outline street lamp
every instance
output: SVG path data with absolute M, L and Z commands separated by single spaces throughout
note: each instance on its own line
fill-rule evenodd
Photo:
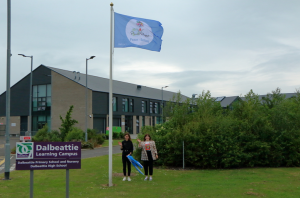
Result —
M 10 177 L 10 137 L 9 139 L 10 133 L 10 90 L 11 64 L 11 0 L 7 0 L 7 58 L 6 85 L 6 130 L 5 134 L 6 138 L 5 149 L 5 171 L 4 176 L 5 176 L 4 180 L 10 180 L 9 175 Z
M 28 135 L 32 136 L 32 76 L 33 60 L 33 56 L 27 56 L 23 54 L 17 54 L 24 57 L 28 57 L 31 58 L 31 65 L 30 80 L 30 89 L 29 104 L 29 120 L 30 118 L 29 123 L 28 130 L 30 134 Z
M 32 136 L 32 76 L 33 60 L 33 56 L 27 56 L 23 54 L 17 54 L 24 57 L 28 57 L 31 58 L 31 65 L 30 82 L 30 88 L 29 105 L 29 120 L 30 118 L 29 123 L 28 130 L 30 134 L 28 135 Z M 33 177 L 34 179 L 33 174 L 34 174 L 33 170 L 30 170 L 30 197 L 33 197 Z
M 86 91 L 86 96 L 85 100 L 86 104 L 86 108 L 84 109 L 86 109 L 85 114 L 85 140 L 87 143 L 87 125 L 88 111 L 87 112 L 88 104 L 87 106 L 88 102 L 87 90 L 88 74 L 88 60 L 95 58 L 95 56 L 91 56 L 90 58 L 86 58 L 86 87 L 85 85 Z
M 161 119 L 162 117 L 162 124 L 163 122 L 163 89 L 168 87 L 169 86 L 165 86 L 161 88 L 162 90 L 162 97 L 161 108 L 162 114 Z

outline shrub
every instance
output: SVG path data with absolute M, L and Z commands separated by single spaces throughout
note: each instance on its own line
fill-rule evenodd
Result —
M 16 148 L 15 146 L 12 150 L 11 148 L 11 154 L 16 154 Z
M 92 143 L 90 142 L 83 142 L 85 141 L 81 142 L 81 148 L 84 149 L 94 149 L 94 147 Z
M 48 133 L 48 139 L 52 142 L 61 142 L 61 138 L 60 134 L 58 130 L 52 130 L 52 131 Z
M 95 139 L 92 139 L 87 142 L 89 142 L 93 145 L 93 149 L 94 148 L 98 145 L 96 137 Z
M 95 129 L 87 129 L 88 136 L 88 140 L 92 139 L 96 139 L 97 134 L 97 130 Z
M 67 112 L 66 117 L 65 115 L 65 119 L 62 118 L 62 116 L 60 116 L 60 119 L 62 123 L 61 125 L 60 132 L 61 136 L 61 140 L 64 141 L 66 136 L 72 129 L 75 124 L 79 122 L 78 121 L 74 119 L 71 118 L 71 114 L 73 110 L 74 106 L 72 105 Z
M 100 135 L 104 138 L 102 139 L 107 139 L 107 138 L 106 134 L 102 133 Z
M 104 142 L 105 141 L 102 135 L 100 134 L 99 133 L 96 137 L 97 143 L 100 145 L 102 145 Z
M 182 102 L 180 96 L 174 97 L 173 103 L 168 103 L 163 113 L 168 117 L 168 121 L 161 125 L 142 127 L 142 133 L 138 135 L 138 139 L 142 139 L 144 134 L 149 133 L 152 139 L 156 142 L 159 158 L 155 163 L 159 165 L 174 166 L 182 166 L 183 146 L 184 140 L 185 160 L 185 165 L 203 168 L 232 168 L 261 166 L 265 167 L 292 166 L 300 166 L 300 122 L 300 94 L 298 90 L 297 96 L 286 100 L 280 92 L 279 88 L 261 100 L 252 90 L 245 96 L 245 100 L 236 101 L 233 106 L 225 109 L 221 108 L 220 103 L 214 101 L 209 92 L 203 92 L 195 102 L 197 105 L 191 110 L 189 100 Z M 136 149 L 133 155 L 136 159 L 140 159 L 140 149 Z
M 70 132 L 69 132 L 65 138 L 65 142 L 76 141 L 84 141 L 85 139 L 85 134 L 81 129 L 74 127 L 73 127 Z
M 120 139 L 124 139 L 124 134 L 125 133 L 121 132 L 120 131 L 118 139 L 119 138 Z
M 115 132 L 113 132 L 113 139 L 118 139 L 119 137 L 119 133 Z
M 48 136 L 48 127 L 46 123 L 42 129 L 38 130 L 38 131 L 34 137 L 32 139 L 33 142 L 40 142 L 49 141 Z
M 46 124 L 42 129 L 38 130 L 38 131 L 34 137 L 32 139 L 33 142 L 59 142 L 61 141 L 61 137 L 60 133 L 56 130 L 51 130 L 53 131 L 48 132 L 48 127 Z

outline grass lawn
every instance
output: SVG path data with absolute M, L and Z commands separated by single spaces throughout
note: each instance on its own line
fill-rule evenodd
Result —
M 122 181 L 122 174 L 117 174 L 122 172 L 121 154 L 115 154 L 113 157 L 113 168 L 114 172 L 113 183 L 116 185 L 112 187 L 107 187 L 108 179 L 108 156 L 84 159 L 82 161 L 82 169 L 78 170 L 70 170 L 70 197 L 97 198 L 136 197 L 141 198 L 166 197 L 170 198 L 177 197 L 213 197 L 231 198 L 248 197 L 264 197 L 279 198 L 300 197 L 300 168 L 261 168 L 245 169 L 223 170 L 176 170 L 154 169 L 154 174 L 153 181 L 143 181 L 144 177 L 133 170 L 136 176 L 132 176 L 132 182 Z M 52 198 L 55 197 L 65 197 L 65 170 L 42 170 L 34 172 L 34 197 Z M 10 197 L 25 198 L 29 197 L 29 171 L 12 171 L 10 181 L 3 181 L 3 175 L 0 176 L 0 198 Z

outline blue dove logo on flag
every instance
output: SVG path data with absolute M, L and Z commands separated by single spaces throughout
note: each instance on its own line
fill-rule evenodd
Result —
M 116 13 L 114 13 L 114 48 L 136 47 L 153 51 L 161 51 L 161 46 L 162 40 L 161 38 L 163 34 L 163 28 L 160 22 L 153 20 L 138 18 L 124 15 Z

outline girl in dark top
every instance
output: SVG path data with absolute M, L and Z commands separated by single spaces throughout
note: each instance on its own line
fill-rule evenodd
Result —
M 131 181 L 130 175 L 131 171 L 131 163 L 128 159 L 127 156 L 132 154 L 133 152 L 133 144 L 131 140 L 130 134 L 125 132 L 124 137 L 125 140 L 121 142 L 119 142 L 117 143 L 121 146 L 121 150 L 123 150 L 122 155 L 123 168 L 123 172 L 124 176 L 123 181 L 126 181 L 126 163 L 128 167 L 128 181 Z

